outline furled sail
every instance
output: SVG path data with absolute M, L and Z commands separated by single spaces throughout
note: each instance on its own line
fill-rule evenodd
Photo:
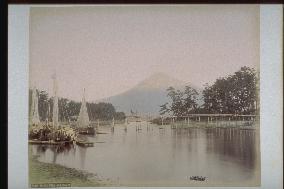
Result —
M 78 119 L 78 127 L 88 127 L 89 125 L 89 118 L 87 110 L 86 102 L 85 97 L 85 88 L 84 91 L 82 101 L 81 107 Z
M 57 91 L 57 87 L 56 72 L 53 76 L 53 88 L 54 92 L 53 103 L 53 127 L 55 127 L 55 128 L 59 126 L 58 119 L 58 100 Z
M 32 102 L 31 106 L 30 119 L 32 125 L 38 125 L 40 122 L 38 108 L 38 97 L 37 92 L 35 87 L 34 86 L 32 93 Z

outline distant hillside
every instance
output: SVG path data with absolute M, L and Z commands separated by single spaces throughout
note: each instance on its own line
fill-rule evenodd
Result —
M 156 73 L 138 84 L 131 89 L 125 92 L 115 96 L 100 100 L 100 101 L 112 103 L 118 111 L 122 111 L 129 115 L 131 110 L 136 112 L 136 111 L 140 114 L 146 115 L 147 114 L 158 115 L 159 113 L 160 106 L 169 100 L 167 96 L 166 90 L 170 85 L 177 89 L 180 89 L 187 85 L 192 87 L 199 91 L 198 88 L 184 82 L 171 77 L 163 73 Z

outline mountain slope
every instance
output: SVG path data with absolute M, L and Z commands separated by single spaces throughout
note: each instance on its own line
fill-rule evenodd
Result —
M 138 84 L 131 89 L 125 92 L 118 95 L 114 96 L 101 100 L 101 101 L 108 102 L 112 103 L 118 111 L 122 111 L 129 115 L 131 110 L 139 113 L 145 115 L 149 114 L 154 115 L 159 115 L 160 104 L 161 105 L 169 101 L 167 94 L 166 89 L 171 86 L 177 89 L 182 89 L 184 86 L 189 85 L 193 87 L 198 90 L 197 88 L 191 85 L 181 81 L 168 76 L 168 75 L 161 73 L 156 73 Z

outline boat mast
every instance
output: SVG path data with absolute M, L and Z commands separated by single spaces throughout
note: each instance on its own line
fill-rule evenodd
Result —
M 59 124 L 58 123 L 58 100 L 57 91 L 58 89 L 56 77 L 56 71 L 53 76 L 53 89 L 54 93 L 53 104 L 53 127 L 56 128 L 57 128 Z
M 50 106 L 49 102 L 47 104 L 48 108 L 47 109 L 46 120 L 46 124 L 48 127 L 49 123 L 50 109 Z

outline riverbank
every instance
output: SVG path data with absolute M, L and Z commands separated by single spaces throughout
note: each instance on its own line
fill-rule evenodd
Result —
M 171 123 L 164 123 L 164 126 L 169 126 L 179 128 L 231 128 L 250 129 L 254 129 L 259 128 L 259 122 L 257 121 L 216 121 L 209 122 L 205 121 L 199 121 L 201 122 L 195 121 L 188 122 L 182 121 L 178 121 L 173 124 Z M 161 124 L 155 124 L 159 126 L 163 125 L 161 123 L 159 123 Z
M 29 181 L 30 185 L 43 184 L 57 184 L 61 183 L 70 184 L 72 188 L 73 187 L 87 186 L 91 187 L 98 186 L 104 186 L 107 184 L 98 178 L 96 178 L 96 175 L 82 171 L 77 170 L 73 168 L 68 168 L 60 165 L 48 163 L 45 163 L 38 161 L 37 156 L 30 155 L 29 160 Z

